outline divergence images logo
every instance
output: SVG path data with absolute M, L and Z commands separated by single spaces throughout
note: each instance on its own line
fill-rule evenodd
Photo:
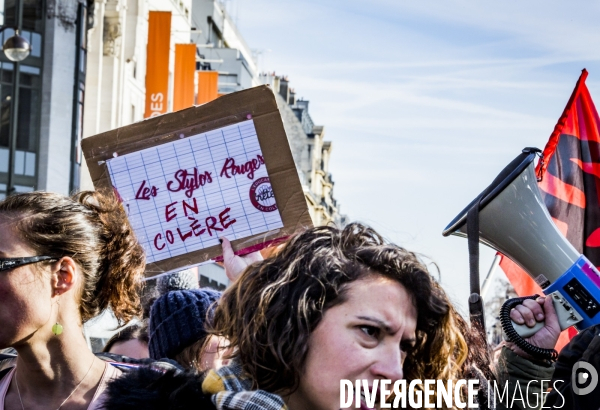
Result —
M 277 206 L 275 200 L 274 194 L 268 177 L 262 177 L 258 179 L 251 185 L 249 194 L 251 202 L 255 208 L 263 212 L 271 212 L 277 210 Z
M 598 384 L 598 371 L 589 363 L 580 361 L 575 364 L 573 368 L 571 380 L 574 393 L 578 395 L 586 395 L 592 392 Z

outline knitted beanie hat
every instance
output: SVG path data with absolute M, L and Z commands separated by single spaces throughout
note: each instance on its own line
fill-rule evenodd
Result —
M 171 291 L 190 289 L 198 289 L 199 287 L 198 274 L 190 269 L 180 271 L 158 278 L 157 283 L 157 290 L 161 295 Z
M 206 327 L 206 320 L 211 318 L 214 309 L 208 309 L 221 297 L 221 292 L 208 288 L 172 291 L 159 297 L 154 303 L 151 309 L 149 321 L 149 354 L 152 359 L 168 358 L 172 359 L 186 347 L 207 336 Z

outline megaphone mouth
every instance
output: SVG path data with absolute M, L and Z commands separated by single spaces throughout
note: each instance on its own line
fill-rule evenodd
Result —
M 516 158 L 500 172 L 493 182 L 455 217 L 442 232 L 443 236 L 448 236 L 454 233 L 466 224 L 468 211 L 480 200 L 480 210 L 482 210 L 507 187 L 534 161 L 537 154 L 542 151 L 537 148 L 525 148 L 520 155 Z

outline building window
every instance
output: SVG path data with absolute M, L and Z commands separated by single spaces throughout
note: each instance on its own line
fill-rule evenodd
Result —
M 84 82 L 80 82 L 79 85 L 78 96 L 77 100 L 76 135 L 76 139 L 77 141 L 75 149 L 75 160 L 76 164 L 81 165 L 82 159 L 81 143 L 83 132 L 83 116 L 84 104 L 85 90 L 85 86 Z
M 42 32 L 43 30 L 43 18 L 45 2 L 40 0 L 20 0 L 23 6 L 22 29 L 31 31 Z M 12 27 L 16 26 L 15 21 L 15 12 L 16 0 L 0 0 L 0 25 L 12 26 Z
M 225 285 L 207 277 L 203 275 L 198 275 L 200 276 L 199 281 L 200 287 L 209 287 L 220 291 L 224 291 L 226 289 L 226 285 Z
M 20 0 L 23 9 L 21 31 L 21 35 L 31 43 L 31 55 L 20 64 L 19 77 L 19 90 L 16 141 L 14 164 L 14 177 L 13 184 L 16 192 L 23 192 L 35 190 L 37 182 L 37 164 L 38 160 L 41 107 L 41 96 L 42 38 L 44 27 L 44 14 L 46 2 L 42 0 Z M 8 61 L 4 54 L 0 51 L 0 199 L 5 197 L 7 188 L 10 141 L 13 95 L 14 64 Z M 15 27 L 16 0 L 0 0 L 0 25 Z M 1 43 L 14 34 L 14 30 L 10 28 L 3 31 L 0 37 Z
M 34 190 L 36 185 L 36 174 L 38 145 L 40 126 L 41 92 L 41 69 L 21 64 L 20 71 L 20 79 L 18 117 L 17 140 L 14 165 L 15 183 L 17 191 Z M 13 63 L 0 63 L 0 185 L 0 194 L 5 194 L 8 174 L 11 110 L 13 71 Z

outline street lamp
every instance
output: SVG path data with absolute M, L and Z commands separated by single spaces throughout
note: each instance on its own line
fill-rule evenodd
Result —
M 15 34 L 6 40 L 3 45 L 3 50 L 5 54 L 8 59 L 14 62 L 19 62 L 27 58 L 31 51 L 31 46 L 29 42 L 23 37 L 19 35 L 19 30 L 15 28 Z

